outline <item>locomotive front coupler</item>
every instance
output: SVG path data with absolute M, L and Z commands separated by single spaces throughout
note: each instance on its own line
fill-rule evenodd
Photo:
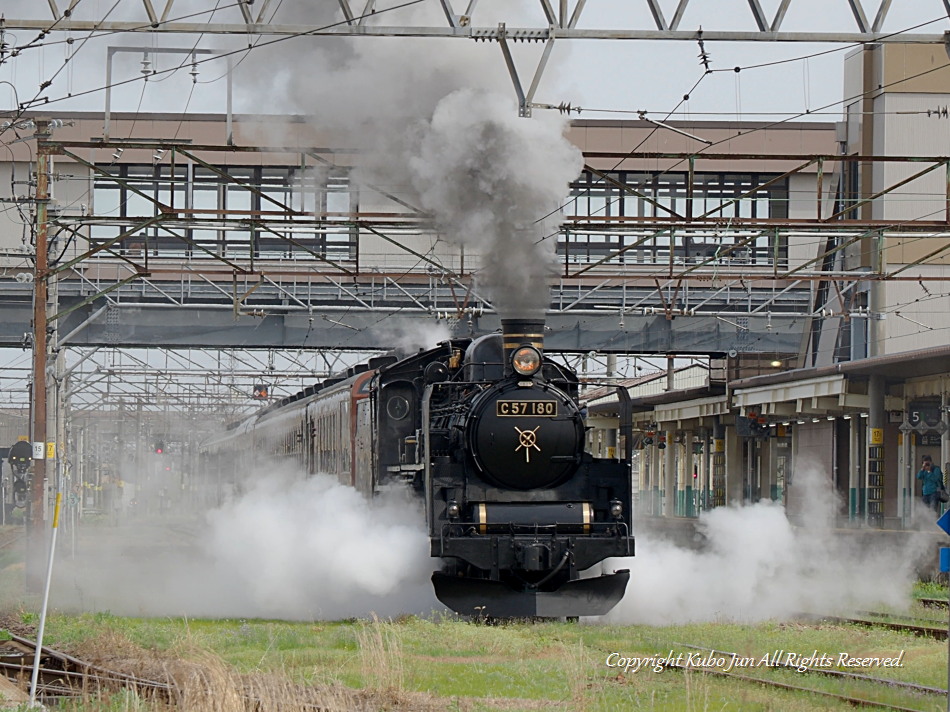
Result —
M 566 563 L 571 562 L 571 573 L 570 577 L 572 580 L 576 578 L 576 575 L 573 564 L 573 557 L 570 548 L 564 550 L 563 556 L 556 566 L 543 578 L 538 582 L 531 584 L 527 584 L 526 590 L 533 591 L 537 591 L 556 576 L 563 568 Z

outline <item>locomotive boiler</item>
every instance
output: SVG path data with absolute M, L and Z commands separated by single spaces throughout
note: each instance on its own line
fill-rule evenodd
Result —
M 438 599 L 461 614 L 500 617 L 568 617 L 606 614 L 623 596 L 630 572 L 594 572 L 605 559 L 634 555 L 634 540 L 629 527 L 632 491 L 628 450 L 620 459 L 596 459 L 584 450 L 585 426 L 576 374 L 543 354 L 543 319 L 503 320 L 502 332 L 471 339 L 452 339 L 404 358 L 385 356 L 271 405 L 205 447 L 205 452 L 227 452 L 241 460 L 240 448 L 294 461 L 309 474 L 326 473 L 370 496 L 385 487 L 408 486 L 423 502 L 431 556 L 440 561 L 431 581 Z M 622 405 L 628 394 L 618 387 Z
M 451 342 L 380 369 L 370 396 L 375 400 L 378 429 L 377 468 L 381 478 L 413 472 L 413 481 L 424 497 L 431 554 L 443 563 L 432 579 L 437 598 L 457 612 L 505 617 L 522 616 L 559 617 L 604 614 L 622 598 L 630 573 L 625 570 L 583 578 L 580 573 L 611 557 L 632 556 L 635 544 L 628 525 L 632 492 L 628 459 L 598 461 L 584 451 L 584 418 L 578 403 L 578 382 L 575 374 L 543 356 L 543 320 L 503 320 L 503 333 L 484 336 L 471 342 Z

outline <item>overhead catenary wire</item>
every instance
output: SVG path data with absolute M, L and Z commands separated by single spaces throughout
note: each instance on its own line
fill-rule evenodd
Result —
M 807 111 L 790 115 L 780 120 L 766 123 L 760 126 L 752 126 L 741 132 L 743 136 L 777 127 L 795 119 L 804 117 L 811 112 Z M 945 63 L 910 76 L 895 80 L 872 91 L 876 92 L 882 89 L 930 74 L 934 72 L 950 68 L 950 63 Z M 690 158 L 700 157 L 702 153 L 722 144 L 733 140 L 737 137 L 732 135 L 709 144 L 691 153 Z M 818 109 L 822 110 L 855 101 L 872 92 L 861 92 L 859 94 L 829 103 Z M 682 158 L 664 170 L 649 173 L 649 179 L 654 180 L 658 177 L 674 172 L 674 169 L 682 165 L 689 158 Z M 616 163 L 614 170 L 625 160 L 633 156 L 635 152 L 642 142 L 638 146 Z M 617 203 L 621 198 L 617 198 L 604 204 L 597 212 L 601 212 L 608 207 Z M 538 220 L 542 220 L 566 207 L 566 203 Z M 540 238 L 538 242 L 548 239 L 561 233 L 557 231 Z M 642 182 L 633 188 L 642 188 L 646 182 Z
M 700 60 L 704 67 L 705 73 L 677 104 L 673 109 L 667 112 L 664 121 L 668 120 L 688 99 L 707 75 L 724 72 L 733 72 L 737 77 L 741 71 L 757 69 L 795 61 L 800 61 L 835 52 L 843 51 L 863 46 L 870 43 L 852 43 L 845 46 L 779 61 L 726 69 L 712 69 L 709 56 L 705 51 L 701 27 L 696 35 L 700 49 Z M 745 135 L 755 131 L 771 128 L 785 122 L 813 114 L 806 106 L 805 111 L 791 114 L 784 112 L 778 115 L 785 117 L 780 121 L 774 122 L 762 127 L 752 128 L 744 132 Z M 945 21 L 948 17 L 944 15 L 885 35 L 881 39 L 895 37 L 934 23 Z M 654 130 L 610 170 L 614 170 L 639 149 L 654 134 Z M 816 110 L 821 111 L 862 97 L 867 93 L 863 93 L 852 98 L 830 103 Z M 570 200 L 535 221 L 539 223 L 568 206 Z M 650 180 L 670 172 L 676 167 L 683 164 L 682 160 L 665 170 L 651 175 Z M 573 107 L 569 104 L 562 104 L 559 109 L 580 113 L 587 110 L 581 107 Z M 710 144 L 695 153 L 700 153 L 723 143 L 730 141 L 733 137 L 729 137 Z M 595 111 L 606 113 L 635 113 L 642 116 L 649 112 L 639 111 L 616 112 L 609 109 L 596 109 Z M 894 84 L 916 78 L 936 70 L 932 69 L 910 77 L 891 83 Z M 616 199 L 605 204 L 598 212 L 605 210 L 616 203 Z M 540 242 L 560 233 L 555 232 L 540 238 Z M 642 182 L 632 188 L 640 190 L 646 183 Z M 741 113 L 737 105 L 737 118 Z M 571 200 L 578 198 L 574 195 Z
M 247 52 L 250 50 L 264 47 L 301 37 L 316 35 L 327 30 L 350 23 L 345 19 L 335 22 L 329 23 L 316 29 L 306 30 L 261 42 L 250 48 L 242 48 L 224 51 L 212 57 L 197 60 L 191 64 L 198 65 Z M 44 106 L 92 94 L 139 81 L 143 81 L 144 77 L 133 77 L 128 79 L 115 81 L 108 85 L 102 85 L 84 91 L 52 98 L 45 98 L 42 102 Z M 427 0 L 403 0 L 405 1 L 386 8 L 377 8 L 365 15 L 356 16 L 352 19 L 358 20 L 367 17 L 378 17 L 382 14 L 406 8 L 425 2 Z M 148 76 L 154 76 L 176 71 L 183 67 L 178 66 L 160 70 L 155 70 Z M 18 113 L 19 117 L 29 107 L 21 105 Z M 39 93 L 36 98 L 26 103 L 31 105 L 39 102 Z M 142 30 L 151 27 L 151 23 L 143 25 Z M 175 18 L 164 22 L 169 23 L 183 18 Z M 52 82 L 48 82 L 43 88 L 48 87 Z

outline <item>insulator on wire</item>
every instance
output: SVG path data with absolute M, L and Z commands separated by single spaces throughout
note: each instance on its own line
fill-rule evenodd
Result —
M 700 27 L 697 34 L 697 39 L 700 51 L 698 57 L 703 65 L 707 73 L 711 71 L 710 62 L 711 57 L 705 49 L 704 42 L 702 36 L 702 28 Z

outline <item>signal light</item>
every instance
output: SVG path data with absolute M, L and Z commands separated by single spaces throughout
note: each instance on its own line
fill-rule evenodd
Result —
M 157 454 L 163 454 L 165 446 L 163 441 L 156 441 L 154 445 L 154 452 Z

